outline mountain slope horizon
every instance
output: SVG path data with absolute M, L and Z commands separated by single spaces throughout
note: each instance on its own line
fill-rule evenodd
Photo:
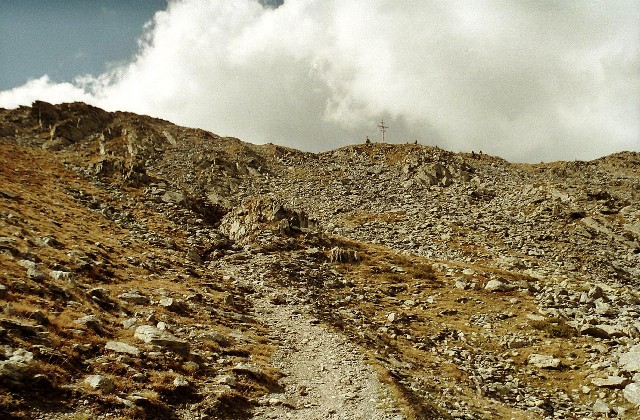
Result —
M 640 401 L 640 153 L 628 150 L 592 160 L 523 164 L 478 152 L 457 153 L 418 144 L 360 143 L 316 154 L 273 144 L 257 145 L 152 117 L 125 112 L 109 112 L 83 103 L 51 104 L 39 101 L 28 107 L 0 110 L 0 412 L 4 418 L 281 418 L 464 419 L 527 418 L 637 418 Z

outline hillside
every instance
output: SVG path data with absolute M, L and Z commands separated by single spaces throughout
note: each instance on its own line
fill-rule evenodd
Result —
M 259 146 L 145 116 L 121 112 L 111 113 L 80 103 L 54 105 L 36 101 L 33 106 L 0 111 L 0 411 L 3 418 L 77 419 L 82 418 L 242 418 L 353 419 L 638 418 L 640 401 L 640 152 L 624 152 L 591 161 L 516 164 L 480 153 L 459 154 L 416 144 L 359 144 L 315 155 L 271 144 Z

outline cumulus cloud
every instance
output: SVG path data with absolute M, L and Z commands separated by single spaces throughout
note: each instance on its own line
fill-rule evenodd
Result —
M 5 91 L 0 92 L 0 106 L 7 108 L 14 108 L 20 105 L 29 105 L 36 100 L 42 100 L 53 103 L 69 102 L 74 101 L 92 101 L 94 98 L 81 87 L 70 83 L 57 83 L 51 82 L 48 76 L 45 75 L 37 79 L 32 80 L 21 86 Z
M 44 77 L 0 94 L 0 106 L 11 107 L 29 103 L 36 97 L 53 102 L 80 100 L 112 110 L 121 109 L 153 115 L 257 143 L 274 142 L 316 152 L 378 136 L 376 126 L 381 117 L 390 126 L 386 140 L 397 142 L 415 141 L 454 150 L 479 150 L 519 161 L 593 158 L 619 150 L 640 150 L 640 10 L 634 0 L 601 2 L 520 2 L 451 0 L 447 2 L 382 0 L 287 0 L 278 7 L 266 7 L 256 0 L 171 0 L 166 11 L 158 12 L 148 27 L 139 52 L 133 61 L 101 76 L 77 78 L 74 83 L 54 84 Z

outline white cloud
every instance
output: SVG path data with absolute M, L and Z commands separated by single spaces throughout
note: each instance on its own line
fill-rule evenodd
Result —
M 587 2 L 527 2 L 475 1 L 423 2 L 388 0 L 288 0 L 276 9 L 262 7 L 256 0 L 186 0 L 170 2 L 167 10 L 156 15 L 153 24 L 149 25 L 138 56 L 130 63 L 101 76 L 58 85 L 44 77 L 13 90 L 0 93 L 0 106 L 10 107 L 31 102 L 35 97 L 53 102 L 81 100 L 112 110 L 121 109 L 153 115 L 254 142 L 272 142 L 315 151 L 361 141 L 367 136 L 377 139 L 376 124 L 383 116 L 390 127 L 387 138 L 398 142 L 415 140 L 455 150 L 480 150 L 515 160 L 587 159 L 626 149 L 640 150 L 640 11 L 634 1 Z
M 21 86 L 5 91 L 0 92 L 0 106 L 7 108 L 14 108 L 20 105 L 29 105 L 36 100 L 43 100 L 48 102 L 55 103 L 78 101 L 92 101 L 93 97 L 80 87 L 70 83 L 55 83 L 50 81 L 48 76 L 45 75 L 37 79 L 31 80 Z

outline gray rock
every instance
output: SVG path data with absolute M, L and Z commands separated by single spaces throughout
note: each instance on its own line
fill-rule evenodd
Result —
M 598 386 L 598 387 L 609 388 L 621 389 L 631 382 L 629 379 L 623 377 L 610 375 L 606 378 L 595 378 L 591 380 L 592 384 Z
M 169 333 L 165 331 L 160 330 L 155 327 L 148 325 L 143 325 L 136 328 L 134 336 L 136 338 L 147 343 L 159 346 L 173 351 L 179 354 L 186 354 L 189 350 L 189 343 L 185 341 L 180 340 Z
M 140 350 L 133 346 L 126 343 L 113 341 L 108 341 L 105 346 L 105 349 L 113 351 L 119 353 L 123 353 L 128 354 L 133 356 L 137 356 L 140 354 Z
M 7 360 L 0 361 L 0 378 L 7 377 L 18 380 L 24 378 L 29 373 L 33 359 L 33 353 L 30 352 L 23 349 L 19 349 L 15 351 L 10 351 L 5 355 L 9 357 Z
M 106 301 L 110 295 L 110 291 L 108 289 L 101 287 L 97 287 L 89 290 L 87 293 L 92 299 L 102 301 Z
M 621 370 L 628 372 L 640 372 L 640 344 L 634 346 L 627 352 L 621 355 L 618 364 Z
M 91 375 L 86 378 L 84 382 L 88 384 L 92 389 L 97 389 L 102 391 L 108 393 L 112 392 L 115 388 L 115 384 L 110 378 L 100 375 Z
M 8 251 L 9 253 L 13 255 L 17 255 L 19 252 L 17 248 L 16 247 L 16 239 L 12 237 L 8 237 L 2 236 L 4 237 L 0 237 L 0 250 L 4 251 Z
M 595 300 L 595 310 L 597 314 L 604 316 L 610 317 L 615 315 L 616 311 L 614 307 L 610 304 L 606 302 L 604 302 L 602 298 Z
M 165 297 L 161 299 L 160 298 L 159 305 L 164 307 L 172 311 L 178 312 L 184 309 L 184 305 L 179 301 L 176 299 L 168 297 Z
M 27 270 L 27 276 L 32 279 L 35 280 L 43 280 L 47 279 L 47 275 L 43 272 L 35 267 L 32 267 Z
M 462 278 L 458 278 L 460 279 L 456 279 L 455 282 L 454 286 L 458 289 L 465 290 L 467 290 L 471 288 L 471 284 Z
M 135 318 L 129 318 L 122 321 L 121 323 L 125 329 L 127 329 L 131 328 L 137 324 L 138 320 L 138 319 L 134 317 Z
M 27 270 L 36 268 L 36 263 L 32 261 L 28 260 L 21 260 L 17 263 L 21 266 L 27 269 Z
M 540 354 L 531 354 L 528 359 L 528 364 L 532 365 L 539 368 L 546 369 L 556 369 L 560 367 L 562 363 L 561 360 L 552 356 Z
M 4 319 L 0 319 L 0 326 L 12 330 L 17 330 L 26 335 L 35 335 L 46 331 L 42 325 L 36 325 L 16 320 Z M 8 306 L 11 304 L 8 304 L 4 311 L 13 311 L 12 306 Z
M 625 399 L 633 404 L 640 405 L 640 382 L 636 382 L 629 384 L 625 387 L 623 391 L 623 395 Z
M 238 363 L 232 370 L 237 373 L 241 373 L 248 374 L 256 378 L 263 378 L 265 375 L 264 371 L 259 367 L 253 364 L 247 363 Z
M 74 321 L 74 323 L 82 325 L 86 325 L 86 326 L 95 330 L 99 330 L 102 328 L 100 319 L 94 315 L 89 315 L 82 317 Z
M 488 281 L 486 285 L 485 286 L 485 290 L 496 292 L 506 292 L 511 291 L 515 288 L 514 287 L 500 280 L 493 279 L 493 280 Z

